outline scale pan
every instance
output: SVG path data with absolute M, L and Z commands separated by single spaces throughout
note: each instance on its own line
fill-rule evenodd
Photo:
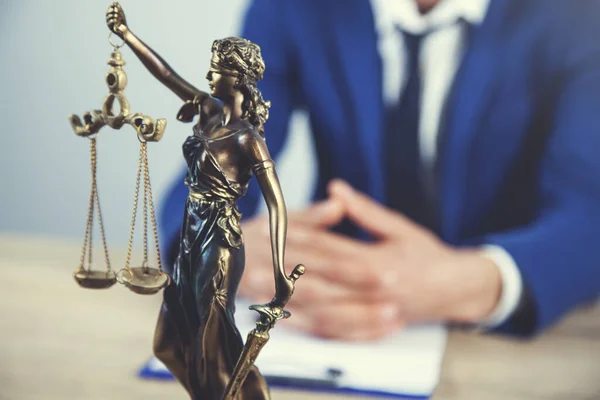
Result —
M 116 275 L 111 271 L 98 271 L 78 270 L 73 274 L 74 278 L 79 285 L 85 288 L 96 289 L 103 289 L 111 287 L 116 281 Z
M 135 267 L 128 269 L 122 269 L 118 274 L 118 281 L 123 284 L 135 293 L 146 295 L 155 294 L 168 285 L 170 281 L 170 277 L 167 273 L 159 271 L 158 269 L 146 267 Z

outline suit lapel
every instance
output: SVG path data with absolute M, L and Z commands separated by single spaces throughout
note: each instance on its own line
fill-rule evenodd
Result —
M 358 144 L 358 153 L 362 159 L 351 161 L 361 163 L 362 171 L 361 177 L 356 177 L 357 188 L 367 192 L 380 202 L 384 201 L 384 188 L 382 151 L 383 107 L 381 62 L 377 47 L 377 40 L 372 12 L 369 1 L 359 0 L 347 0 L 343 2 L 331 1 L 326 3 L 330 9 L 326 14 L 333 17 L 327 23 L 331 30 L 331 61 L 336 73 L 336 87 L 340 94 L 348 121 L 347 125 L 353 140 Z
M 491 0 L 486 18 L 480 26 L 472 29 L 470 40 L 447 102 L 445 125 L 441 133 L 440 152 L 438 156 L 441 214 L 441 233 L 443 238 L 451 242 L 457 241 L 460 236 L 460 225 L 465 207 L 469 166 L 469 155 L 472 150 L 472 140 L 479 133 L 484 113 L 488 108 L 498 82 L 495 78 L 499 45 L 497 35 L 508 1 L 504 0 Z

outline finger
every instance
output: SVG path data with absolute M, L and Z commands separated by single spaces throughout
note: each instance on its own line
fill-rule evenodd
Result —
M 382 337 L 402 327 L 402 319 L 398 308 L 391 304 L 376 302 L 336 302 L 322 305 L 318 307 L 289 307 L 292 317 L 286 321 L 286 325 L 319 337 L 342 340 L 368 340 Z
M 294 229 L 290 229 L 287 236 L 288 246 L 309 247 L 317 251 L 324 252 L 332 256 L 337 254 L 349 257 L 365 252 L 369 246 L 363 242 L 349 237 L 322 229 L 304 226 L 294 226 Z
M 272 260 L 270 254 L 263 253 L 258 258 L 256 254 L 246 265 L 241 292 L 245 295 L 252 295 L 248 291 L 253 291 L 258 294 L 268 293 L 272 296 L 274 292 L 274 273 Z M 314 266 L 330 264 L 324 258 L 324 256 L 315 252 L 306 252 L 302 250 L 289 249 L 287 255 L 285 269 L 288 276 L 297 264 L 311 265 L 308 267 L 308 273 L 303 276 L 298 286 L 307 287 L 311 281 L 315 279 L 324 280 L 323 276 L 317 274 Z M 342 283 L 336 282 L 330 282 L 329 285 L 342 285 Z M 320 285 L 326 293 L 327 290 L 326 285 Z M 316 292 L 316 290 L 312 290 L 311 292 Z M 314 295 L 312 293 L 308 296 Z
M 307 209 L 289 212 L 287 215 L 287 229 L 288 233 L 295 230 L 300 226 L 327 227 L 332 226 L 340 222 L 343 217 L 339 202 L 332 204 L 327 201 L 315 203 L 315 204 Z M 260 233 L 264 236 L 269 237 L 270 233 L 269 218 L 268 214 L 261 214 L 250 219 L 244 221 L 242 228 L 245 233 L 244 225 L 255 224 L 260 225 Z
M 355 190 L 348 184 L 341 180 L 333 180 L 329 186 L 329 192 L 332 197 L 342 202 L 348 217 L 364 229 L 376 236 L 381 238 L 390 237 L 397 237 L 405 234 L 407 230 L 413 230 L 417 229 L 421 230 L 423 229 L 406 217 L 380 204 L 366 195 Z
M 256 298 L 255 295 L 259 295 L 268 293 L 272 296 L 274 292 L 274 278 L 273 265 L 270 252 L 257 252 L 253 252 L 251 257 L 246 260 L 244 272 L 240 283 L 239 292 L 242 295 L 249 297 Z
M 313 204 L 306 209 L 289 212 L 287 215 L 288 229 L 288 233 L 296 229 L 301 226 L 328 227 L 335 225 L 343 219 L 344 215 L 344 211 L 341 203 L 336 200 L 325 200 Z M 245 221 L 242 225 L 258 224 L 262 227 L 261 231 L 263 235 L 269 235 L 270 231 L 268 214 L 262 214 Z
M 390 297 L 385 293 L 380 291 L 365 290 L 361 287 L 357 288 L 331 281 L 322 276 L 315 274 L 305 274 L 302 278 L 296 285 L 292 298 L 289 303 L 292 307 L 296 305 L 303 307 L 318 307 L 330 302 L 342 302 L 363 301 L 365 302 L 384 301 Z M 273 296 L 274 290 L 273 282 L 268 288 L 263 287 L 264 293 L 256 294 L 262 297 Z
M 312 231 L 313 236 L 306 232 L 306 228 L 297 227 L 291 231 L 287 241 L 285 259 L 285 267 L 288 274 L 299 262 L 307 267 L 307 275 L 315 274 L 327 279 L 333 284 L 347 285 L 357 290 L 371 291 L 376 295 L 380 292 L 388 293 L 395 292 L 397 281 L 386 266 L 381 264 L 381 256 L 375 253 L 378 249 L 372 244 L 364 244 L 333 233 Z M 243 232 L 250 232 L 246 241 L 246 274 L 253 274 L 259 270 L 273 274 L 271 250 L 269 244 L 269 232 L 257 230 L 256 220 L 247 223 L 248 229 L 243 228 Z
M 362 288 L 358 288 L 330 281 L 324 277 L 316 274 L 305 274 L 302 279 L 296 285 L 292 299 L 289 304 L 293 306 L 297 305 L 303 307 L 318 307 L 331 302 L 340 303 L 356 301 L 371 302 L 380 301 L 384 301 L 388 298 L 385 293 L 378 291 L 362 290 Z
M 292 212 L 288 213 L 288 222 L 290 227 L 296 225 L 302 226 L 304 225 L 328 227 L 335 225 L 341 221 L 344 216 L 344 211 L 342 203 L 336 200 L 327 199 L 313 204 L 304 210 Z
M 395 280 L 391 279 L 389 273 L 382 273 L 384 265 L 378 265 L 380 257 L 375 257 L 373 244 L 365 244 L 340 235 L 303 226 L 296 226 L 290 229 L 286 249 L 286 270 L 300 263 L 306 265 L 308 275 L 316 274 L 328 279 L 334 285 L 347 285 L 354 289 L 359 290 L 372 291 L 376 296 L 381 292 L 389 293 L 395 291 Z M 247 273 L 255 273 L 249 271 L 265 270 L 272 274 L 272 259 L 267 230 L 263 228 L 260 220 L 254 219 L 243 224 L 243 230 L 246 235 L 247 267 Z
M 286 254 L 286 270 L 288 274 L 298 263 L 305 264 L 307 271 L 297 285 L 292 302 L 304 302 L 317 305 L 327 301 L 336 300 L 350 300 L 354 299 L 375 300 L 393 297 L 397 288 L 396 281 L 389 273 L 381 273 L 375 268 L 369 268 L 367 263 L 358 261 L 358 254 L 347 254 L 333 253 L 326 248 L 320 249 L 309 243 L 301 245 L 294 243 L 288 243 Z M 240 289 L 240 294 L 258 301 L 262 299 L 268 301 L 274 295 L 274 282 L 271 252 L 266 248 L 254 248 L 248 258 L 244 275 Z
M 376 294 L 383 293 L 387 295 L 395 293 L 397 289 L 398 275 L 393 268 L 388 268 L 389 258 L 381 255 L 375 245 L 365 246 L 365 251 L 344 254 L 330 251 L 330 249 L 320 249 L 309 243 L 303 244 L 291 243 L 287 246 L 286 255 L 286 267 L 292 267 L 299 263 L 305 264 L 307 271 L 307 275 L 318 275 L 336 285 L 345 285 L 356 290 L 370 291 Z
M 118 13 L 119 12 L 119 8 L 113 4 L 114 5 L 109 6 L 109 7 L 106 14 L 109 15 L 114 15 Z
M 254 299 L 263 298 L 270 301 L 275 292 L 275 284 L 274 271 L 271 252 L 253 252 L 251 259 L 247 260 L 245 271 L 240 284 L 239 293 L 244 296 Z M 296 259 L 287 257 L 285 268 L 286 275 L 290 275 L 294 269 L 300 262 Z M 302 280 L 303 282 L 307 279 L 303 276 Z
M 286 244 L 285 255 L 285 268 L 288 274 L 298 264 L 308 264 L 310 269 L 324 269 L 334 267 L 338 265 L 345 265 L 345 261 L 350 261 L 356 253 L 351 254 L 321 246 L 317 246 L 314 241 L 306 238 L 300 233 L 292 238 L 288 237 Z M 248 271 L 254 271 L 256 268 L 263 269 L 273 270 L 272 250 L 269 244 L 269 233 L 255 234 L 250 240 L 246 240 L 245 248 L 246 250 L 246 267 Z
M 365 290 L 357 290 L 347 286 L 333 283 L 316 274 L 310 275 L 305 275 L 297 283 L 293 294 L 288 304 L 291 307 L 318 307 L 330 302 L 339 302 L 362 301 L 366 302 L 385 301 L 387 297 L 384 293 Z M 267 302 L 275 295 L 275 287 L 272 273 L 262 271 L 251 275 L 240 287 L 240 295 L 258 302 Z

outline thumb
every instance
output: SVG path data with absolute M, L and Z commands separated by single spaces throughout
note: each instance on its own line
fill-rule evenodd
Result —
M 416 225 L 403 215 L 390 209 L 364 194 L 353 189 L 349 184 L 344 181 L 335 179 L 329 184 L 329 192 L 332 199 L 336 199 L 342 203 L 346 212 L 346 216 L 370 233 L 380 238 L 393 237 L 398 237 L 408 228 Z

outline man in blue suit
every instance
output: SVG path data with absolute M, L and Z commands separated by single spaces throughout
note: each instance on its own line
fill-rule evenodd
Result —
M 261 87 L 264 97 L 272 102 L 271 116 L 265 130 L 271 155 L 276 158 L 285 143 L 290 115 L 295 108 L 308 110 L 318 164 L 318 178 L 312 207 L 290 214 L 287 259 L 290 265 L 305 262 L 309 271 L 295 294 L 290 322 L 316 335 L 337 338 L 362 339 L 379 337 L 407 323 L 436 320 L 471 324 L 504 333 L 530 335 L 547 327 L 577 305 L 595 300 L 600 292 L 600 42 L 595 40 L 600 13 L 600 1 L 592 0 L 285 0 L 254 0 L 247 14 L 243 36 L 259 44 L 267 67 Z M 241 202 L 249 270 L 240 293 L 265 301 L 273 291 L 266 223 L 252 216 L 260 199 L 255 186 Z M 177 244 L 181 205 L 188 194 L 180 179 L 168 197 L 162 218 L 163 232 L 171 245 Z

